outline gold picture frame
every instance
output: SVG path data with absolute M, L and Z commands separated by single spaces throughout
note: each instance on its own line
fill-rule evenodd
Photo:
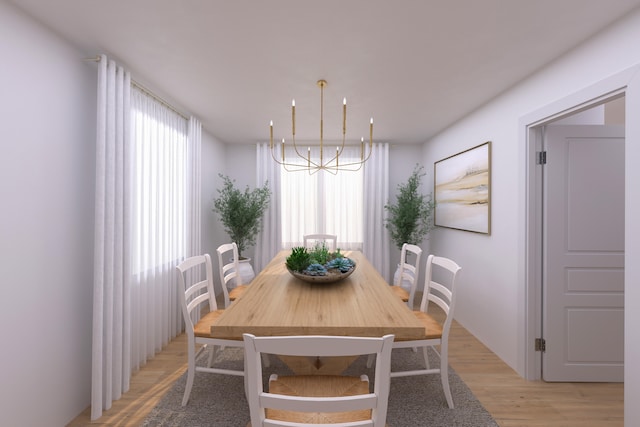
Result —
M 435 204 L 434 223 L 437 226 L 490 235 L 491 227 L 491 140 L 438 161 L 434 163 L 434 198 Z

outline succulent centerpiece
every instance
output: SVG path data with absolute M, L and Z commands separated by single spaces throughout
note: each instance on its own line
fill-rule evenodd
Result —
M 292 275 L 302 280 L 309 282 L 330 283 L 346 278 L 355 270 L 356 265 L 354 261 L 342 255 L 338 249 L 334 252 L 329 251 L 326 245 L 323 243 L 317 245 L 312 249 L 308 249 L 304 247 L 294 247 L 287 258 L 285 263 L 288 270 Z

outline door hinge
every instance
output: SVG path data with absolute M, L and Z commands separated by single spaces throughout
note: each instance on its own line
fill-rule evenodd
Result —
M 536 338 L 535 341 L 535 351 L 545 352 L 546 350 L 546 341 L 542 338 Z
M 541 151 L 536 153 L 537 155 L 537 164 L 543 165 L 547 163 L 547 155 L 546 151 Z

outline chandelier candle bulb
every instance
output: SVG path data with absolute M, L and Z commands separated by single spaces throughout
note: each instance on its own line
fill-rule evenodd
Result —
M 283 137 L 281 147 L 282 162 L 283 161 L 284 163 L 285 159 L 285 140 Z
M 364 158 L 364 139 L 365 138 L 361 137 L 361 162 Z
M 343 135 L 347 134 L 346 133 L 346 98 L 347 97 L 343 98 Z
M 371 150 L 372 144 L 373 126 L 373 118 L 371 118 L 370 121 L 370 140 L 369 145 Z
M 295 99 L 293 99 L 292 102 L 292 134 L 295 135 Z
M 273 121 L 270 121 L 270 149 L 273 149 Z

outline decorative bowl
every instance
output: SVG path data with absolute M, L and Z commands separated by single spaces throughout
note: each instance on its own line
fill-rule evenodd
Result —
M 290 274 L 299 279 L 309 283 L 331 283 L 339 281 L 344 279 L 351 275 L 355 271 L 356 265 L 354 264 L 347 272 L 343 273 L 337 269 L 329 269 L 326 275 L 312 275 L 306 274 L 296 271 L 287 268 Z

